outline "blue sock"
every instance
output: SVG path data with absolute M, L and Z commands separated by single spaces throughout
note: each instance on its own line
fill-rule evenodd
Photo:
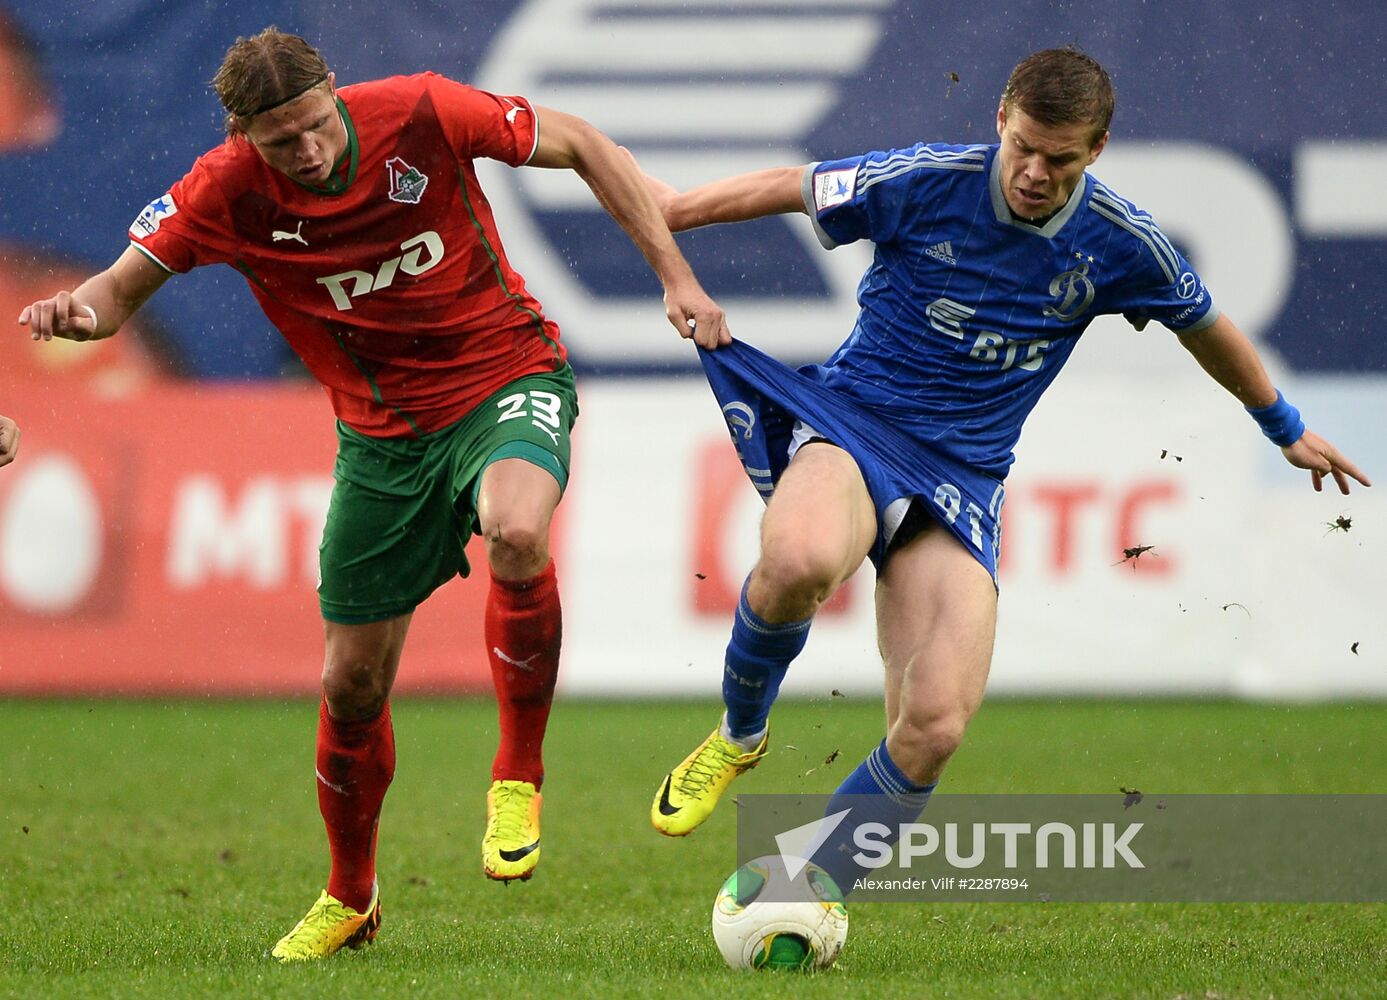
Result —
M 872 870 L 853 862 L 852 857 L 859 849 L 852 841 L 853 830 L 859 825 L 871 822 L 884 824 L 892 833 L 893 843 L 901 824 L 914 822 L 922 812 L 936 785 L 918 786 L 909 780 L 890 757 L 884 740 L 840 785 L 826 807 L 825 816 L 849 809 L 849 814 L 813 853 L 813 861 L 829 873 L 845 895 L 850 894 L 856 880 L 870 875 Z
M 744 738 L 757 735 L 765 729 L 769 712 L 790 663 L 804 647 L 812 620 L 770 625 L 754 613 L 747 600 L 747 584 L 743 584 L 730 641 L 727 647 L 723 683 L 723 699 L 727 709 L 727 728 L 733 738 Z

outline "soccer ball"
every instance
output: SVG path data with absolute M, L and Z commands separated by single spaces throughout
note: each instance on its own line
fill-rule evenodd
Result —
M 713 938 L 728 965 L 735 969 L 825 969 L 835 961 L 845 943 L 849 918 L 842 893 L 825 870 L 808 862 L 792 879 L 781 855 L 770 855 L 752 860 L 738 869 L 722 884 L 712 911 Z

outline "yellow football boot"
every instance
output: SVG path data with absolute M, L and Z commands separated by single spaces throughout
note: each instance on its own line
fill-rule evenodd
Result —
M 344 947 L 355 949 L 370 943 L 376 937 L 381 921 L 381 909 L 378 884 L 373 889 L 371 900 L 365 913 L 358 912 L 324 891 L 305 917 L 272 948 L 271 956 L 282 962 L 314 960 L 330 956 Z
M 542 797 L 533 783 L 526 781 L 498 780 L 493 782 L 487 794 L 487 824 L 482 843 L 483 866 L 486 877 L 499 881 L 527 880 L 532 876 L 540 858 L 540 815 Z
M 767 752 L 768 730 L 754 750 L 747 751 L 723 738 L 719 727 L 665 778 L 652 804 L 651 821 L 656 830 L 668 836 L 686 836 L 708 818 L 725 790 L 734 778 L 756 766 Z

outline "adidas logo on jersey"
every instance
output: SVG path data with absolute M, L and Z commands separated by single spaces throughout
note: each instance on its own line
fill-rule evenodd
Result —
M 952 266 L 957 264 L 957 259 L 954 254 L 951 242 L 946 240 L 926 249 L 925 254 L 935 259 Z

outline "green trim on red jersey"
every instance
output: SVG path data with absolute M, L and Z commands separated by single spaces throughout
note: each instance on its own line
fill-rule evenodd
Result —
M 471 222 L 482 246 L 490 260 L 497 283 L 503 293 L 521 313 L 529 317 L 539 335 L 550 347 L 554 354 L 555 361 L 562 364 L 564 359 L 557 341 L 546 334 L 543 317 L 532 309 L 524 305 L 519 294 L 515 293 L 507 286 L 504 275 L 499 265 L 500 258 L 489 241 L 485 228 L 476 215 L 468 193 L 466 175 L 460 163 L 458 169 L 460 192 Z
M 244 260 L 238 257 L 234 263 L 235 268 L 258 287 L 262 293 L 271 298 L 275 298 L 261 279 L 255 273 Z
M 343 352 L 352 362 L 364 379 L 371 391 L 372 397 L 377 403 L 388 408 L 404 420 L 417 437 L 422 437 L 423 433 L 411 415 L 397 406 L 384 400 L 377 382 L 361 358 L 347 347 L 340 334 L 330 330 L 330 334 Z
M 357 133 L 349 112 L 340 96 L 335 99 L 347 137 L 347 146 L 334 164 L 332 172 L 322 185 L 306 184 L 291 175 L 290 179 L 300 186 L 316 194 L 327 196 L 338 196 L 348 190 L 356 177 L 359 164 L 359 143 Z M 348 164 L 345 180 L 340 174 L 344 161 Z
M 383 399 L 378 384 L 362 359 L 347 347 L 340 334 L 329 328 L 328 333 L 362 376 L 369 388 L 374 401 L 380 405 L 388 408 L 406 422 L 417 437 L 424 434 L 409 413 Z M 238 258 L 233 265 L 267 297 L 278 301 L 265 284 L 243 259 Z
M 162 270 L 172 275 L 172 274 L 178 274 L 160 260 L 149 250 L 142 245 L 136 240 L 131 239 L 130 245 L 145 256 Z

